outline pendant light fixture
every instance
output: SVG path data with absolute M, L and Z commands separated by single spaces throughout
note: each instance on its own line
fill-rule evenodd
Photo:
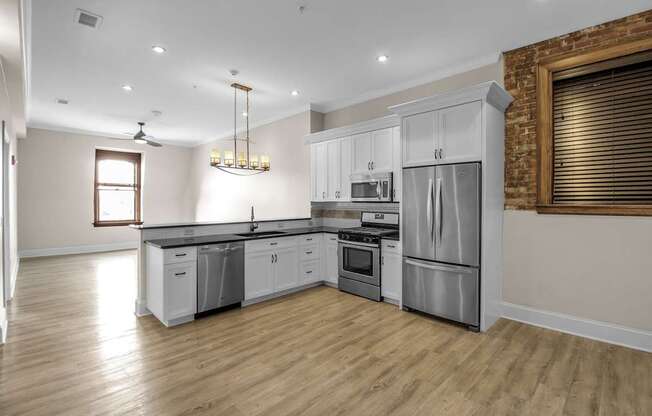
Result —
M 219 149 L 215 148 L 210 151 L 210 165 L 222 171 L 232 174 L 242 176 L 248 176 L 269 171 L 270 167 L 269 157 L 265 155 L 258 156 L 250 153 L 249 120 L 249 93 L 253 88 L 238 83 L 234 83 L 230 85 L 234 90 L 234 121 L 233 150 L 226 150 L 222 153 Z M 246 121 L 245 140 L 246 148 L 239 151 L 237 145 L 238 140 L 237 133 L 237 99 L 238 91 L 244 91 L 246 96 L 246 109 L 242 114 Z

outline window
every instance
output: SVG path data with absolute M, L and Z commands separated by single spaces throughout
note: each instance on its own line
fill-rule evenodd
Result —
M 121 226 L 141 223 L 141 195 L 140 174 L 141 158 L 140 153 L 132 153 L 97 149 L 95 156 L 95 181 L 94 204 L 94 226 Z
M 645 40 L 588 53 L 544 60 L 539 63 L 537 84 L 538 194 L 537 211 L 544 213 L 638 215 L 652 215 L 652 41 Z

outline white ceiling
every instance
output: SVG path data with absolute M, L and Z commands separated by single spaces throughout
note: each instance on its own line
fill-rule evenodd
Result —
M 238 81 L 253 86 L 251 118 L 252 125 L 298 112 L 312 104 L 328 110 L 353 102 L 358 96 L 373 97 L 411 83 L 430 81 L 447 69 L 491 62 L 502 51 L 652 8 L 652 0 L 436 0 L 304 0 L 221 0 L 137 0 L 32 0 L 30 81 L 28 103 L 28 125 L 115 135 L 135 129 L 137 120 L 149 121 L 147 132 L 164 141 L 189 145 L 224 136 L 232 129 L 233 114 L 230 69 L 239 69 Z M 74 14 L 77 7 L 102 15 L 105 20 L 97 31 L 74 23 Z M 168 52 L 158 56 L 149 49 L 156 44 L 166 47 Z M 381 64 L 374 59 L 380 54 L 389 54 L 389 62 Z M 123 84 L 134 85 L 131 94 L 120 89 Z M 56 97 L 70 100 L 68 106 L 55 103 Z M 164 115 L 154 118 L 150 111 L 161 110 Z M 302 93 L 296 98 L 289 94 L 294 88 Z M 297 11 L 300 3 L 306 6 L 303 15 Z

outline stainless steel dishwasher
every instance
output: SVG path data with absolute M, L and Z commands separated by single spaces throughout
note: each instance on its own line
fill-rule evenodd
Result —
M 197 314 L 228 306 L 238 304 L 244 300 L 244 242 L 236 242 L 201 246 L 198 251 L 197 268 Z

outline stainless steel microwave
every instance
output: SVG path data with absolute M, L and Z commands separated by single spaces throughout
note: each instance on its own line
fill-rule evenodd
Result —
M 356 202 L 392 202 L 392 172 L 386 172 L 384 173 L 360 174 L 353 174 L 350 176 L 351 184 L 351 201 Z

